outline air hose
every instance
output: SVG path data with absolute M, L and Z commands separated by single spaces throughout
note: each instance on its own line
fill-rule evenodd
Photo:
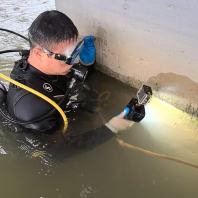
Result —
M 0 28 L 0 31 L 4 31 L 10 33 L 11 33 L 20 37 L 29 42 L 31 41 L 26 37 L 20 34 L 10 30 L 4 28 Z
M 53 106 L 60 114 L 62 118 L 64 123 L 63 132 L 64 133 L 66 132 L 68 125 L 68 121 L 66 116 L 64 112 L 57 103 L 52 100 L 48 97 L 41 93 L 23 84 L 16 81 L 5 75 L 1 73 L 0 74 L 0 78 L 1 78 L 21 88 L 41 98 Z

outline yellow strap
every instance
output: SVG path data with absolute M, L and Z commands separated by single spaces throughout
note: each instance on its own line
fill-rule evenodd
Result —
M 30 92 L 35 95 L 41 98 L 53 106 L 60 114 L 63 119 L 64 123 L 63 133 L 65 133 L 66 130 L 68 126 L 68 121 L 66 116 L 64 112 L 57 103 L 56 103 L 48 97 L 41 93 L 23 84 L 16 81 L 5 75 L 1 73 L 0 74 L 0 78 L 4 79 L 4 80 L 8 81 L 13 84 L 25 90 Z

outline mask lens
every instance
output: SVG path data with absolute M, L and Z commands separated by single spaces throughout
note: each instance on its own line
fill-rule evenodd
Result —
M 69 58 L 70 56 L 71 58 L 71 54 L 72 55 L 74 50 L 75 50 L 77 44 L 74 45 L 68 49 L 66 49 L 64 55 Z
M 62 61 L 67 61 L 67 57 L 63 55 L 57 54 L 55 54 L 55 59 Z

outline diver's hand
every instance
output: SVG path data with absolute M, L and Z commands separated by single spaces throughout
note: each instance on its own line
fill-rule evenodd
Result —
M 126 112 L 121 112 L 120 114 L 112 118 L 109 122 L 104 125 L 109 128 L 112 132 L 117 133 L 120 131 L 126 130 L 127 129 L 131 127 L 135 122 L 128 120 L 124 119 L 125 113 Z

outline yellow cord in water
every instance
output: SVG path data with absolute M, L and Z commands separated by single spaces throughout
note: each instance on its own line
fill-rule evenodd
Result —
M 190 162 L 179 159 L 176 158 L 168 155 L 156 153 L 142 148 L 131 144 L 129 144 L 125 142 L 121 139 L 118 138 L 116 139 L 120 146 L 130 149 L 132 149 L 140 152 L 148 156 L 154 157 L 158 158 L 163 159 L 174 161 L 181 164 L 184 164 L 191 167 L 198 169 L 198 165 L 196 164 L 194 164 Z
M 0 78 L 4 79 L 4 80 L 8 81 L 13 84 L 25 90 L 30 92 L 35 95 L 41 98 L 53 106 L 60 114 L 64 122 L 64 125 L 63 132 L 64 134 L 68 126 L 68 121 L 66 116 L 64 112 L 57 103 L 56 103 L 48 97 L 41 93 L 23 84 L 16 81 L 5 75 L 1 73 L 0 74 Z

